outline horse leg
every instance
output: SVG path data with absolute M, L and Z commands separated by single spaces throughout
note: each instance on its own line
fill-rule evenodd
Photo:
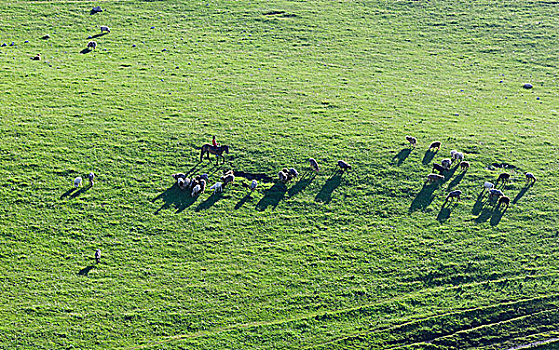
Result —
M 203 161 L 204 149 L 202 148 L 200 156 L 200 162 L 202 162 Z

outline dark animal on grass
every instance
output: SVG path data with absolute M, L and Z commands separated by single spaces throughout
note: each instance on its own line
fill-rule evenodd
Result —
M 462 193 L 462 191 L 458 190 L 456 190 L 449 193 L 446 198 L 446 201 L 452 200 L 456 198 L 456 199 L 460 200 L 460 196 Z
M 509 206 L 510 202 L 510 198 L 507 196 L 501 196 L 498 201 L 498 207 L 505 206 L 507 209 Z
M 205 180 L 200 178 L 197 182 L 197 184 L 193 187 L 191 195 L 193 197 L 197 196 L 205 192 L 206 182 Z
M 285 183 L 289 181 L 290 179 L 289 175 L 287 171 L 287 169 L 283 169 L 278 172 L 278 180 L 283 183 Z
M 533 173 L 528 172 L 526 173 L 525 174 L 525 175 L 527 183 L 534 183 L 536 182 L 536 178 Z
M 510 181 L 510 179 L 511 175 L 508 173 L 501 173 L 498 177 L 496 184 L 498 184 L 502 181 L 504 183 L 506 183 Z
M 433 183 L 444 180 L 444 176 L 437 174 L 429 174 L 427 177 L 426 182 Z
M 288 172 L 294 177 L 295 177 L 299 176 L 299 172 L 294 168 L 290 168 Z
M 190 186 L 190 179 L 186 178 L 179 178 L 177 179 L 177 183 L 178 187 L 182 190 L 186 190 L 185 189 Z
M 445 170 L 449 170 L 452 164 L 452 160 L 450 159 L 444 159 L 441 161 L 441 165 L 447 169 Z
M 30 58 L 32 59 L 30 60 L 41 60 L 41 56 L 40 53 L 35 56 Z
M 441 165 L 437 163 L 433 163 L 433 171 L 439 171 L 439 173 L 442 173 L 448 169 L 446 168 Z
M 200 161 L 204 160 L 203 159 L 204 154 L 207 154 L 207 159 L 211 159 L 209 157 L 210 153 L 216 155 L 216 164 L 220 163 L 219 162 L 219 159 L 222 158 L 224 163 L 225 163 L 225 158 L 223 155 L 223 153 L 229 154 L 229 146 L 225 145 L 218 146 L 214 146 L 210 144 L 204 144 L 201 148 Z
M 436 142 L 432 142 L 429 147 L 429 150 L 435 149 L 440 150 L 441 146 L 441 142 L 439 141 L 434 141 Z
M 406 136 L 406 141 L 410 143 L 410 146 L 415 147 L 417 143 L 417 139 L 414 137 L 410 136 Z
M 94 182 L 95 174 L 93 172 L 90 172 L 88 176 L 88 177 L 90 184 L 91 188 L 94 184 Z
M 94 41 L 90 41 L 91 42 L 88 42 L 87 47 L 88 49 L 92 48 L 90 49 L 96 49 L 97 43 Z
M 351 169 L 351 165 L 350 165 L 346 162 L 342 160 L 338 160 L 338 163 L 337 163 L 340 168 L 342 172 L 344 172 L 349 169 Z
M 460 167 L 462 171 L 464 171 L 468 170 L 470 166 L 469 162 L 465 161 L 461 161 L 463 162 L 460 162 Z
M 101 250 L 99 249 L 97 249 L 94 256 L 97 264 L 101 263 L 100 262 L 101 256 Z
M 495 189 L 490 189 L 489 192 L 489 199 L 491 200 L 495 200 L 503 196 L 504 196 L 504 194 L 501 190 Z
M 310 158 L 309 161 L 311 169 L 316 172 L 319 172 L 319 166 L 316 160 L 312 158 Z
M 222 183 L 223 183 L 222 187 L 225 187 L 227 184 L 232 183 L 234 182 L 235 178 L 233 170 L 228 170 L 228 171 L 224 173 L 224 175 L 220 178 Z

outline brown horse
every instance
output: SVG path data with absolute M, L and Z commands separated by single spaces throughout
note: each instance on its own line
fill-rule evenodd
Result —
M 225 157 L 223 156 L 223 152 L 224 152 L 229 155 L 229 146 L 225 145 L 219 146 L 214 146 L 210 144 L 204 144 L 201 148 L 200 162 L 202 162 L 204 154 L 207 154 L 207 159 L 211 159 L 209 157 L 210 153 L 216 155 L 216 164 L 219 164 L 219 157 L 223 158 L 223 163 L 225 163 Z

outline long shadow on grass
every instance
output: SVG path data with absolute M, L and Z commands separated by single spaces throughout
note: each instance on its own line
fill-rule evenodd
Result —
M 69 199 L 73 199 L 83 194 L 88 191 L 91 187 L 92 186 L 84 186 L 79 190 L 73 193 L 69 196 Z
M 422 162 L 423 165 L 427 165 L 433 160 L 435 156 L 438 152 L 438 149 L 437 151 L 427 150 L 423 157 Z
M 516 204 L 525 194 L 533 185 L 533 183 L 531 183 L 522 188 L 521 190 L 512 201 L 513 204 Z
M 284 198 L 287 191 L 285 184 L 278 182 L 270 188 L 265 191 L 263 197 L 256 205 L 256 209 L 260 211 L 265 211 L 270 205 L 272 208 L 272 210 L 275 209 L 281 200 Z
M 235 206 L 234 209 L 237 210 L 241 208 L 247 201 L 252 200 L 252 192 L 250 192 L 242 198 Z
M 315 201 L 318 202 L 329 203 L 332 199 L 332 193 L 340 186 L 342 178 L 342 172 L 336 171 L 326 182 L 323 186 L 320 191 L 315 197 Z
M 465 172 L 462 172 L 452 180 L 449 184 L 447 190 L 450 191 L 459 184 L 465 175 Z M 456 170 L 456 167 L 452 173 L 453 175 Z
M 493 226 L 497 226 L 500 222 L 502 218 L 506 212 L 508 208 L 506 206 L 502 211 L 498 206 L 494 211 L 490 221 L 490 225 Z
M 434 198 L 434 193 L 438 186 L 436 183 L 430 184 L 424 183 L 422 188 L 410 205 L 409 211 L 410 213 L 419 210 L 425 210 L 432 202 Z
M 447 199 L 443 204 L 437 216 L 437 220 L 441 223 L 447 221 L 450 217 L 452 211 L 457 205 L 457 203 L 452 203 L 451 205 Z
M 476 201 L 472 209 L 472 214 L 474 215 L 478 215 L 481 211 L 484 205 L 484 201 L 483 200 L 485 195 L 485 191 L 483 188 L 482 191 L 478 195 L 476 199 Z
M 214 192 L 204 201 L 198 205 L 195 209 L 195 211 L 199 211 L 208 209 L 212 207 L 216 202 L 223 198 L 223 193 L 216 193 Z
M 103 32 L 103 33 L 99 33 L 92 36 L 91 37 L 92 39 L 95 38 L 101 37 L 109 33 Z
M 402 164 L 411 153 L 413 149 L 411 148 L 405 148 L 401 150 L 400 150 L 398 154 L 394 156 L 391 163 L 396 165 L 399 166 Z
M 185 209 L 193 204 L 197 199 L 197 197 L 191 197 L 189 191 L 183 191 L 179 189 L 176 183 L 153 199 L 152 202 L 154 202 L 160 199 L 164 202 L 160 208 L 153 213 L 158 214 L 162 210 L 172 207 L 177 208 L 176 213 L 180 213 Z
M 301 192 L 315 179 L 316 175 L 316 173 L 308 171 L 305 171 L 301 176 L 298 182 L 288 190 L 289 197 L 293 197 L 300 193 Z
M 67 197 L 73 192 L 76 190 L 76 187 L 73 187 L 67 191 L 60 196 L 60 199 L 63 199 Z
M 88 48 L 86 48 L 82 50 L 81 49 L 80 54 L 87 54 L 91 52 L 92 52 L 92 50 Z
M 474 221 L 479 224 L 480 224 L 487 221 L 488 220 L 493 216 L 494 212 L 494 207 L 490 206 L 484 206 L 481 210 L 479 215 Z
M 88 266 L 82 269 L 78 272 L 78 275 L 87 276 L 90 271 L 96 266 L 92 265 L 89 265 L 91 266 Z

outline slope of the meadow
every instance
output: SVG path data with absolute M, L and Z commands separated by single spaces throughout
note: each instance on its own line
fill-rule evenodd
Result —
M 241 1 L 5 1 L 0 19 L 0 115 L 0 349 L 134 349 L 405 348 L 409 349 L 504 348 L 559 338 L 558 220 L 559 4 L 551 1 Z M 250 181 L 241 176 L 219 196 L 209 191 L 194 199 L 173 186 L 172 172 L 209 173 L 211 185 L 226 169 L 274 177 L 282 167 L 296 167 L 302 175 L 289 184 L 261 181 L 253 194 L 243 185 Z M 472 167 L 465 173 L 454 167 L 441 185 L 423 185 L 432 163 L 448 157 L 451 148 L 464 152 Z M 503 188 L 512 201 L 508 210 L 494 208 L 482 190 L 484 181 L 494 181 L 502 170 L 512 173 L 512 181 Z M 225 165 L 215 166 L 214 158 L 199 163 L 199 147 L 214 136 L 232 148 Z M 96 185 L 71 191 L 74 177 L 96 172 Z M 344 159 L 354 167 L 345 174 L 336 173 L 336 160 Z M 314 157 L 323 167 L 317 175 L 308 171 L 308 157 Z M 462 201 L 444 204 L 450 190 L 462 190 Z M 525 186 L 523 173 L 530 170 L 539 179 L 534 186 Z M 430 141 L 440 140 L 443 148 L 436 154 L 426 153 Z M 417 136 L 418 146 L 410 151 L 403 137 Z M 97 50 L 84 52 L 88 40 L 97 41 Z M 102 249 L 101 265 L 94 264 L 93 252 Z M 100 36 L 99 25 L 111 26 L 111 33 Z M 96 3 L 105 10 L 92 16 L 89 11 Z M 40 62 L 29 59 L 40 52 Z

